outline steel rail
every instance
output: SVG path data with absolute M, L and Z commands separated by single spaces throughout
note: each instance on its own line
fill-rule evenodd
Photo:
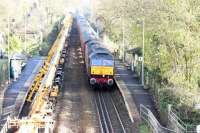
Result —
M 116 113 L 121 126 L 124 133 L 126 133 L 126 131 L 121 119 L 118 111 L 116 107 L 112 98 L 111 96 L 111 102 L 113 105 L 114 109 Z
M 101 132 L 104 133 L 103 122 L 101 121 L 100 112 L 97 102 L 97 99 L 95 99 L 95 104 L 97 109 L 97 113 L 100 125 Z M 104 117 L 103 112 L 102 114 L 103 116 L 102 116 L 104 120 L 104 124 L 106 127 L 106 132 L 109 132 L 108 129 L 107 125 L 105 123 L 105 115 Z M 101 113 L 102 111 L 102 106 L 101 108 Z
M 98 96 L 99 94 L 102 99 L 103 105 L 104 103 L 105 112 L 107 116 L 107 118 L 109 122 L 111 132 L 114 133 L 114 130 L 112 125 L 110 116 L 108 112 L 107 107 L 105 103 L 105 100 L 101 92 L 101 94 L 98 93 Z

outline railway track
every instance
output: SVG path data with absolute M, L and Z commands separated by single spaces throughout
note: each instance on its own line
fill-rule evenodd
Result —
M 68 54 L 66 58 L 66 61 L 64 71 L 64 78 L 63 87 L 61 90 L 60 95 L 58 98 L 56 106 L 55 115 L 55 128 L 54 132 L 57 133 L 67 133 L 71 132 L 76 133 L 93 133 L 93 132 L 97 133 L 99 132 L 98 123 L 98 119 L 96 118 L 95 107 L 95 106 L 92 100 L 93 92 L 88 85 L 86 76 L 84 72 L 84 61 L 82 53 L 80 44 L 78 30 L 77 32 L 76 22 L 73 23 L 73 24 L 71 33 L 68 42 L 69 47 L 68 48 Z
M 96 91 L 89 86 L 88 83 L 85 72 L 85 67 L 83 56 L 81 52 L 80 44 L 76 26 L 77 25 L 73 24 L 72 31 L 70 35 L 69 42 L 68 55 L 66 58 L 65 70 L 64 83 L 63 89 L 61 91 L 61 95 L 58 99 L 58 102 L 56 106 L 56 114 L 55 118 L 56 124 L 55 132 L 61 132 L 64 128 L 68 132 L 82 132 L 87 133 L 91 132 L 114 133 L 132 133 L 132 127 L 131 129 L 132 124 L 127 111 L 121 95 L 117 87 L 111 91 Z
M 126 109 L 121 95 L 119 92 L 118 88 L 114 89 L 116 90 L 108 91 L 96 91 L 95 102 L 97 108 L 97 112 L 99 117 L 99 121 L 100 127 L 102 133 L 131 133 L 133 132 L 132 123 L 129 117 Z
M 127 111 L 121 95 L 117 87 L 111 91 L 100 91 L 96 91 L 89 86 L 87 79 L 86 73 L 84 72 L 85 68 L 84 62 L 84 58 L 82 54 L 80 45 L 79 36 L 77 30 L 76 24 L 74 22 L 68 43 L 68 46 L 65 66 L 64 69 L 64 83 L 57 101 L 54 114 L 54 120 L 56 121 L 54 131 L 56 133 L 63 133 L 72 132 L 76 133 L 80 132 L 89 133 L 95 132 L 96 133 L 100 132 L 105 133 L 132 133 L 132 124 Z M 21 117 L 27 115 L 29 108 L 29 104 L 25 105 L 21 113 Z
M 54 131 L 56 133 L 74 132 L 75 133 L 81 132 L 86 133 L 91 133 L 95 132 L 96 133 L 100 132 L 105 133 L 132 133 L 132 124 L 127 111 L 121 95 L 118 88 L 114 88 L 111 92 L 108 88 L 105 92 L 101 88 L 100 91 L 96 91 L 89 86 L 86 76 L 85 70 L 84 59 L 81 50 L 78 32 L 74 21 L 72 28 L 71 35 L 70 33 L 69 43 L 67 51 L 66 62 L 64 68 L 65 72 L 64 73 L 64 83 L 57 101 L 54 114 L 54 120 L 56 121 Z M 25 103 L 20 113 L 19 117 L 28 116 L 30 109 L 31 102 L 25 102 Z

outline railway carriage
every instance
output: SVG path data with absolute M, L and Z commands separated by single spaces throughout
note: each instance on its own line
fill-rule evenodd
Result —
M 92 85 L 97 85 L 104 86 L 104 85 L 108 86 L 112 86 L 114 83 L 114 78 L 113 80 L 114 74 L 114 68 L 115 68 L 114 64 L 114 60 L 113 56 L 110 51 L 106 48 L 104 46 L 102 41 L 98 37 L 96 33 L 90 25 L 88 21 L 81 15 L 77 15 L 76 18 L 78 29 L 80 36 L 81 45 L 84 56 L 86 68 L 87 76 L 88 76 L 89 82 Z

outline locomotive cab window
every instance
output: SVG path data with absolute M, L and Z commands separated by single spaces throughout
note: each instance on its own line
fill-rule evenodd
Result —
M 91 61 L 91 65 L 94 66 L 102 66 L 102 61 L 98 59 L 94 59 Z
M 114 64 L 113 60 L 103 60 L 103 66 L 114 66 Z
M 114 66 L 114 61 L 112 60 L 106 60 L 98 59 L 94 59 L 91 61 L 91 65 L 94 66 Z

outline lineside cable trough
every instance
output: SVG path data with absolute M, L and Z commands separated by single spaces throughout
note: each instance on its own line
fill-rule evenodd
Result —
M 66 39 L 67 39 L 69 35 L 69 31 L 71 31 L 71 27 L 73 19 L 72 15 L 68 14 L 63 21 L 63 24 L 60 32 L 56 40 L 51 48 L 45 61 L 42 67 L 35 78 L 24 100 L 24 104 L 21 106 L 20 113 L 17 117 L 18 118 L 12 118 L 8 117 L 6 122 L 1 131 L 1 133 L 6 133 L 9 131 L 13 131 L 13 132 L 17 131 L 19 133 L 25 132 L 30 133 L 37 133 L 43 131 L 41 132 L 49 133 L 53 132 L 54 125 L 53 114 L 54 108 L 59 91 L 62 86 L 62 81 L 63 79 L 62 74 L 64 66 L 65 57 L 67 53 L 66 50 L 68 46 L 66 43 Z

